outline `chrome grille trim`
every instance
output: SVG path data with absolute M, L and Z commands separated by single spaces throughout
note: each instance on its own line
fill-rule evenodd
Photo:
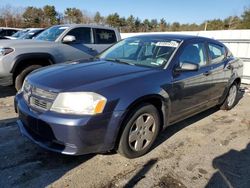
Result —
M 57 93 L 55 92 L 45 90 L 29 84 L 26 80 L 25 85 L 23 88 L 23 95 L 24 99 L 28 105 L 37 110 L 42 111 L 49 111 L 54 101 L 57 96 Z

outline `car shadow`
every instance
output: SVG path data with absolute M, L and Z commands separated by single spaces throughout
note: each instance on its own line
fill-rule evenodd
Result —
M 160 134 L 154 144 L 152 148 L 153 149 L 157 147 L 163 143 L 165 141 L 177 133 L 181 130 L 191 125 L 196 122 L 201 120 L 215 113 L 220 110 L 220 107 L 216 106 L 215 106 L 198 114 L 184 120 L 169 126 L 162 132 Z M 244 89 L 240 89 L 237 95 L 237 97 L 235 105 L 236 106 L 243 97 L 245 92 Z
M 11 119 L 0 120 L 0 161 L 0 185 L 5 185 L 2 187 L 46 187 L 50 185 L 62 177 L 66 173 L 89 160 L 95 156 L 95 154 L 91 154 L 80 156 L 69 156 L 56 153 L 45 150 L 36 145 L 26 138 L 21 135 L 18 129 L 16 122 L 16 118 Z
M 212 188 L 227 188 L 234 187 L 249 188 L 250 186 L 250 143 L 249 143 L 246 148 L 240 151 L 235 150 L 231 150 L 228 152 L 220 156 L 215 158 L 212 163 L 214 168 L 217 170 L 213 175 L 207 184 L 206 188 L 214 187 Z
M 12 96 L 16 94 L 16 90 L 15 90 L 14 86 L 0 86 L 0 98 L 3 98 Z
M 147 172 L 157 163 L 158 159 L 156 158 L 157 159 L 152 159 L 145 163 L 142 167 L 132 178 L 132 179 L 129 180 L 124 187 L 124 188 L 128 188 L 133 187 L 141 180 L 146 177 Z

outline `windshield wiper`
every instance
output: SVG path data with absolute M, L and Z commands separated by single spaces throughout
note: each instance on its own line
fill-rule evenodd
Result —
M 104 60 L 109 61 L 110 61 L 118 63 L 132 65 L 136 65 L 134 64 L 129 62 L 123 61 L 119 59 L 115 58 L 116 59 L 108 58 Z

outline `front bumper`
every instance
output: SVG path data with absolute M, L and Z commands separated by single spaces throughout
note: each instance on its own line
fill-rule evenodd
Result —
M 105 152 L 114 149 L 116 137 L 118 133 L 120 122 L 123 112 L 116 112 L 108 113 L 92 116 L 81 116 L 65 115 L 52 112 L 48 111 L 43 113 L 40 113 L 29 107 L 23 99 L 22 94 L 18 94 L 15 99 L 15 104 L 16 110 L 19 115 L 19 119 L 17 122 L 21 133 L 37 144 L 46 149 L 64 154 L 73 155 L 79 155 L 91 153 Z

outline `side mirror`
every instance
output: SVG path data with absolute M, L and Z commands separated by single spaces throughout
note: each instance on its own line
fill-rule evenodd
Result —
M 180 62 L 180 66 L 176 68 L 175 69 L 176 72 L 180 72 L 191 71 L 197 71 L 199 69 L 199 65 L 195 63 L 190 62 L 186 62 L 187 61 L 183 62 Z
M 75 36 L 70 35 L 66 35 L 63 39 L 62 42 L 65 43 L 71 43 L 76 41 L 76 40 Z

